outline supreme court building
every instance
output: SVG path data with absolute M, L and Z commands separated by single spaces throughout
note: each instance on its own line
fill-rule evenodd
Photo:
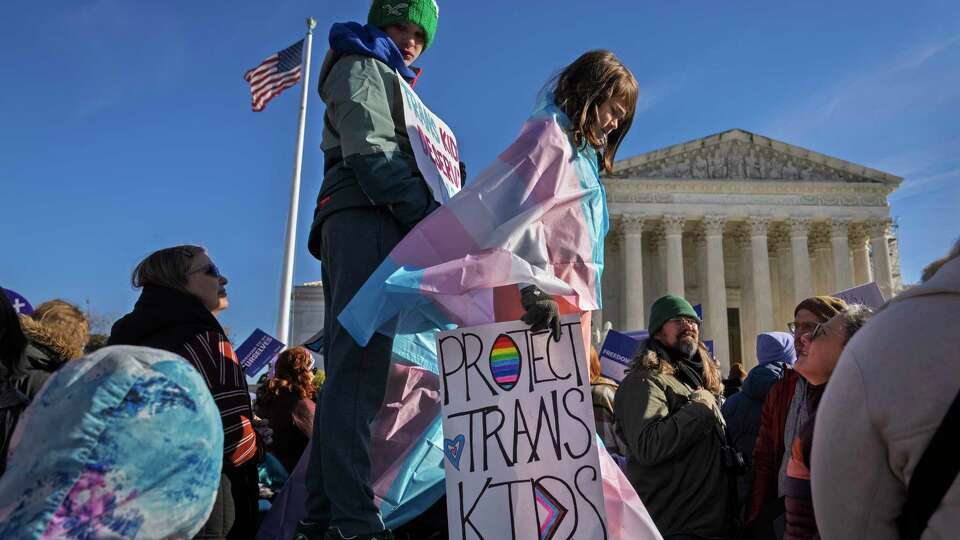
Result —
M 617 330 L 645 329 L 650 303 L 665 293 L 676 293 L 703 307 L 704 321 L 701 338 L 711 340 L 725 376 L 731 361 L 742 361 L 747 369 L 756 364 L 755 339 L 760 331 L 785 331 L 797 302 L 812 295 L 829 294 L 876 280 L 887 299 L 900 290 L 899 259 L 887 198 L 903 178 L 736 129 L 616 162 L 613 173 L 604 179 L 610 211 L 610 230 L 605 243 L 605 270 L 603 276 L 603 309 L 594 314 L 594 328 L 602 328 L 607 321 Z

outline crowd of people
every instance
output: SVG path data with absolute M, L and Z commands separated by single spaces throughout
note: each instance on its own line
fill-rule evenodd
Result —
M 274 481 L 306 464 L 305 514 L 293 535 L 297 540 L 445 538 L 445 514 L 440 503 L 402 529 L 389 530 L 371 487 L 371 425 L 385 398 L 393 355 L 394 335 L 382 328 L 363 341 L 339 317 L 392 254 L 417 234 L 454 229 L 420 172 L 402 119 L 401 78 L 413 86 L 421 73 L 412 65 L 434 40 L 439 14 L 434 0 L 373 0 L 366 24 L 334 24 L 318 88 L 325 105 L 323 144 L 325 172 L 307 248 L 320 261 L 325 301 L 324 385 L 320 389 L 311 352 L 296 346 L 283 351 L 251 400 L 244 372 L 217 316 L 228 308 L 227 279 L 202 246 L 182 245 L 155 251 L 133 269 L 132 285 L 142 293 L 130 312 L 115 323 L 104 348 L 92 341 L 84 312 L 68 302 L 52 299 L 23 317 L 0 295 L 0 538 L 254 538 Z M 701 334 L 701 319 L 685 297 L 667 294 L 650 305 L 648 334 L 620 384 L 603 375 L 595 349 L 588 366 L 597 432 L 604 449 L 622 469 L 664 539 L 948 538 L 960 531 L 955 460 L 943 441 L 958 421 L 960 373 L 954 346 L 960 321 L 960 241 L 946 257 L 927 268 L 923 283 L 891 299 L 879 312 L 824 295 L 803 299 L 785 331 L 758 334 L 756 366 L 748 372 L 736 364 L 725 381 Z M 584 329 L 590 329 L 589 311 L 596 308 L 607 214 L 599 173 L 610 172 L 617 149 L 631 125 L 638 93 L 635 77 L 611 52 L 594 50 L 579 57 L 548 84 L 534 118 L 517 141 L 535 141 L 539 153 L 520 156 L 532 185 L 500 228 L 476 221 L 472 244 L 437 241 L 430 246 L 447 259 L 421 258 L 421 267 L 470 259 L 472 267 L 456 266 L 460 288 L 447 296 L 470 296 L 476 289 L 497 288 L 490 314 L 498 320 L 520 320 L 559 339 L 561 313 L 581 313 Z M 470 210 L 509 187 L 495 167 L 442 207 Z M 519 256 L 526 268 L 491 285 L 469 273 L 492 275 L 476 255 L 496 250 Z M 511 236 L 521 215 L 538 223 L 522 242 Z M 582 220 L 584 235 L 575 239 L 560 216 Z M 503 244 L 485 244 L 477 231 L 485 231 Z M 532 197 L 550 188 L 549 205 Z M 566 270 L 557 261 L 579 261 Z

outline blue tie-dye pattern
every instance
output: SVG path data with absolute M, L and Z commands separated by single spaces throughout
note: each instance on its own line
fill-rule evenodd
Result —
M 0 481 L 0 539 L 64 539 L 193 537 L 204 523 L 216 496 L 222 464 L 223 433 L 218 411 L 203 380 L 192 366 L 170 353 L 135 347 L 110 347 L 67 365 L 50 380 L 21 419 L 22 437 L 11 456 L 9 468 Z

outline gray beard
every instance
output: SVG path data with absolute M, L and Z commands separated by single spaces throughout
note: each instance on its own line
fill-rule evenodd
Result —
M 697 342 L 688 336 L 682 338 L 678 341 L 678 345 L 677 349 L 688 359 L 692 358 L 694 354 L 697 350 Z

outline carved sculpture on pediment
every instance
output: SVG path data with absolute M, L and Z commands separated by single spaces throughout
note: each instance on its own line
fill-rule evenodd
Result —
M 710 153 L 708 162 L 709 164 L 709 178 L 727 178 L 727 167 L 725 155 L 718 149 L 715 149 Z
M 799 179 L 799 171 L 789 159 L 784 164 L 781 175 L 782 179 L 789 180 L 794 180 Z
M 744 157 L 739 144 L 731 144 L 727 154 L 727 160 L 729 176 L 731 178 L 744 178 L 745 174 Z
M 701 153 L 697 153 L 693 159 L 692 176 L 694 178 L 701 179 L 709 177 L 708 164 L 706 157 Z
M 745 174 L 747 178 L 753 178 L 757 179 L 762 178 L 760 163 L 760 160 L 755 150 L 751 149 L 745 154 L 744 162 Z

